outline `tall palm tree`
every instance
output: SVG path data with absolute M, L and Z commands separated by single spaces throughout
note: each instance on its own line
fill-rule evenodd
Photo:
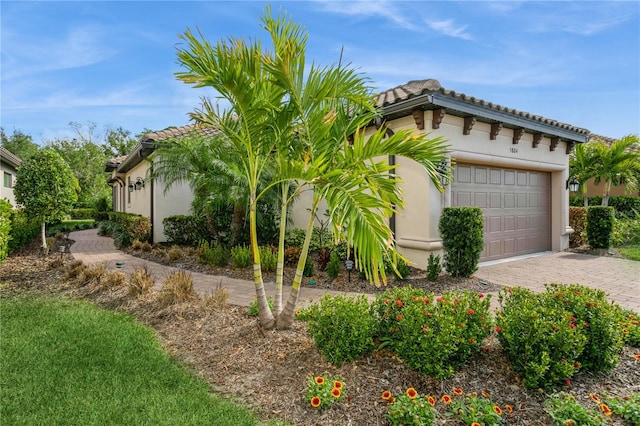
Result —
M 574 149 L 569 160 L 570 178 L 576 178 L 579 182 L 579 186 L 578 191 L 582 194 L 584 207 L 588 207 L 587 181 L 593 177 L 595 161 L 596 161 L 595 152 L 592 144 L 588 144 L 580 143 Z
M 254 281 L 258 303 L 260 324 L 267 328 L 273 327 L 286 328 L 290 326 L 300 289 L 303 268 L 307 257 L 314 217 L 321 199 L 326 199 L 335 235 L 339 236 L 347 228 L 346 237 L 354 246 L 358 267 L 374 282 L 384 281 L 383 257 L 393 248 L 392 234 L 386 219 L 403 201 L 397 185 L 398 178 L 390 174 L 391 167 L 385 159 L 389 155 L 402 155 L 422 163 L 434 183 L 439 186 L 437 165 L 445 156 L 446 147 L 442 140 L 430 140 L 403 130 L 386 139 L 384 129 L 365 134 L 367 127 L 377 115 L 366 80 L 354 70 L 340 64 L 323 68 L 305 64 L 306 32 L 283 15 L 273 18 L 268 7 L 261 22 L 272 38 L 273 52 L 263 52 L 260 43 L 232 38 L 212 45 L 188 31 L 182 36 L 188 47 L 179 49 L 178 58 L 187 71 L 176 73 L 177 78 L 196 87 L 212 87 L 232 105 L 225 111 L 216 110 L 209 100 L 203 98 L 203 107 L 190 115 L 197 122 L 217 128 L 228 140 L 231 148 L 237 152 L 250 193 L 250 229 L 254 266 Z M 292 197 L 285 197 L 285 185 L 294 184 L 293 196 L 308 187 L 313 191 L 313 201 L 305 240 L 288 301 L 282 312 L 270 310 L 264 290 L 255 224 L 255 206 L 262 193 L 256 184 L 269 164 L 277 164 L 277 169 L 272 186 L 281 186 L 283 207 Z M 283 250 L 282 237 L 279 252 Z
M 629 189 L 637 188 L 640 184 L 637 180 L 638 172 L 640 169 L 640 150 L 639 139 L 637 135 L 629 135 L 615 141 L 609 146 L 602 142 L 597 142 L 593 148 L 596 159 L 593 171 L 593 175 L 596 184 L 604 183 L 604 191 L 602 201 L 602 206 L 607 206 L 610 197 L 611 185 L 616 186 L 626 184 Z

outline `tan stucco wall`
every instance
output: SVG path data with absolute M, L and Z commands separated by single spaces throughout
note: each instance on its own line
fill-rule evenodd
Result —
M 153 181 L 154 189 L 154 226 L 153 230 L 154 238 L 154 242 L 158 243 L 167 241 L 166 237 L 164 233 L 163 220 L 167 217 L 177 215 L 187 215 L 191 214 L 191 205 L 194 197 L 191 190 L 188 185 L 183 183 L 175 184 L 165 193 L 164 189 L 165 187 L 164 182 L 160 180 Z
M 560 142 L 554 151 L 550 151 L 551 140 L 543 138 L 535 149 L 532 145 L 534 135 L 524 132 L 518 144 L 513 144 L 513 130 L 503 128 L 495 140 L 490 140 L 491 125 L 477 122 L 473 127 L 469 135 L 463 135 L 464 118 L 445 115 L 439 129 L 432 129 L 432 112 L 425 111 L 425 131 L 418 131 L 412 116 L 405 117 L 386 123 L 391 130 L 408 129 L 421 133 L 428 133 L 430 137 L 443 136 L 450 145 L 450 155 L 453 161 L 502 167 L 550 172 L 551 182 L 550 194 L 551 250 L 560 251 L 568 248 L 568 236 L 572 231 L 568 224 L 568 192 L 565 188 L 565 182 L 568 176 L 568 159 L 565 142 Z M 396 172 L 404 181 L 401 186 L 407 204 L 396 216 L 396 241 L 399 252 L 420 269 L 426 269 L 429 253 L 441 254 L 442 245 L 438 230 L 438 224 L 443 207 L 450 206 L 450 186 L 441 194 L 428 178 L 422 166 L 410 160 L 396 158 Z M 309 205 L 308 198 L 299 200 L 292 212 L 294 227 L 303 227 L 302 219 Z
M 587 192 L 589 197 L 596 196 L 603 196 L 605 191 L 604 190 L 604 183 L 602 182 L 597 186 L 592 178 L 587 184 Z M 610 192 L 610 196 L 640 196 L 640 191 L 626 191 L 626 185 L 621 186 L 612 186 Z
M 15 186 L 16 174 L 17 173 L 15 169 L 7 164 L 3 161 L 1 161 L 0 168 L 0 199 L 7 199 L 15 209 L 16 205 L 15 198 L 13 188 Z M 4 172 L 10 173 L 12 176 L 12 187 L 10 188 L 4 186 Z

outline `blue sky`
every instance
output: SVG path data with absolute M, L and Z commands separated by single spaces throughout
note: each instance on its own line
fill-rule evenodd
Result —
M 37 143 L 74 135 L 68 122 L 96 123 L 100 129 L 120 126 L 134 133 L 188 124 L 188 113 L 199 105 L 199 96 L 216 96 L 211 90 L 192 88 L 176 80 L 172 74 L 180 69 L 176 59 L 178 36 L 188 28 L 200 30 L 211 43 L 230 36 L 269 40 L 258 20 L 266 4 L 287 11 L 295 21 L 307 27 L 309 35 L 307 59 L 321 65 L 336 63 L 342 50 L 344 58 L 368 77 L 378 92 L 415 80 L 437 78 L 444 88 L 588 129 L 594 133 L 616 138 L 632 133 L 640 133 L 640 1 L 581 1 L 553 2 L 495 1 L 411 1 L 293 1 L 277 2 L 219 1 L 173 2 L 169 1 L 45 2 L 0 1 L 1 25 L 0 124 L 8 134 L 15 129 L 31 135 Z

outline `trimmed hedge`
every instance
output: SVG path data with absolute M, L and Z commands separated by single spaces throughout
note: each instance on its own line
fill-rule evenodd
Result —
M 587 208 L 587 236 L 589 244 L 592 248 L 602 248 L 607 249 L 611 246 L 611 242 L 613 230 L 614 218 L 614 207 L 609 207 L 596 206 Z
M 585 244 L 586 240 L 586 234 L 587 208 L 581 207 L 569 207 L 569 223 L 570 227 L 574 230 L 574 233 L 569 236 L 570 247 L 572 248 L 581 246 Z
M 200 240 L 208 240 L 209 238 L 207 230 L 208 228 L 204 217 L 181 215 L 167 217 L 163 221 L 164 232 L 168 242 L 174 244 L 196 246 Z
M 481 209 L 476 207 L 445 207 L 439 222 L 439 231 L 442 239 L 444 251 L 444 266 L 448 273 L 455 277 L 468 277 L 476 271 L 484 245 L 483 236 L 483 214 Z
M 95 219 L 96 217 L 97 212 L 95 209 L 91 208 L 78 208 L 74 209 L 71 209 L 69 213 L 70 218 L 73 219 Z
M 616 210 L 616 217 L 620 218 L 623 217 L 635 217 L 640 215 L 640 197 L 624 196 L 611 196 L 608 205 Z M 588 198 L 589 206 L 600 206 L 602 203 L 602 196 L 594 196 Z M 583 206 L 583 200 L 582 196 L 572 196 L 570 199 L 570 206 Z

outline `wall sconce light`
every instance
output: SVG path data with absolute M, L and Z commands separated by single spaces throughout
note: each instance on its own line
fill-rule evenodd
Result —
M 567 179 L 566 184 L 566 189 L 567 189 L 572 192 L 574 192 L 578 191 L 580 183 L 574 176 L 573 178 Z
M 134 188 L 134 185 L 131 181 L 128 185 L 128 190 L 129 192 L 133 192 Z
M 142 178 L 138 177 L 136 180 L 135 185 L 135 190 L 139 190 L 145 187 L 145 182 Z
M 436 171 L 438 172 L 439 176 L 440 182 L 444 188 L 445 187 L 448 186 L 449 182 L 449 170 L 448 163 L 445 159 L 445 161 L 443 161 L 437 166 Z

